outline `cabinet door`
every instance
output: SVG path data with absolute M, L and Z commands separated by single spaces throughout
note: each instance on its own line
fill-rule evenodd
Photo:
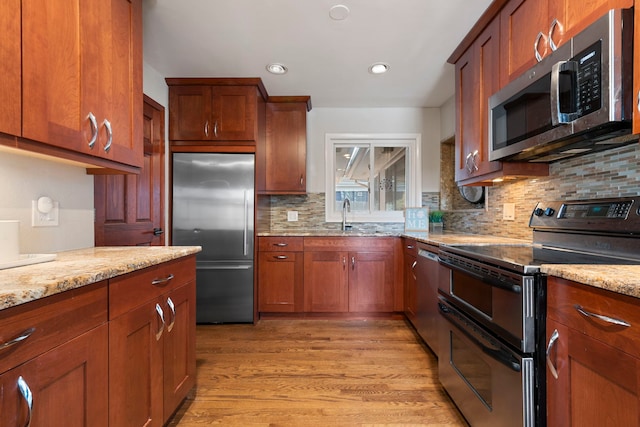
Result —
M 111 320 L 109 328 L 109 426 L 163 426 L 163 337 L 167 315 L 163 308 L 164 321 L 156 310 L 156 306 L 161 307 L 159 303 L 152 301 Z
M 628 354 L 554 321 L 550 319 L 547 323 L 547 337 L 551 336 L 554 331 L 558 331 L 558 337 L 550 352 L 551 363 L 557 371 L 557 379 L 547 365 L 547 425 L 552 426 L 623 426 L 640 425 L 640 360 Z
M 394 257 L 393 252 L 349 252 L 349 312 L 392 312 L 394 307 Z
M 60 426 L 75 426 L 96 427 L 108 425 L 108 328 L 105 324 L 63 344 L 0 376 L 1 399 L 0 412 L 0 425 L 5 426 L 27 425 L 30 418 L 31 427 Z M 19 382 L 31 392 L 32 400 L 32 410 L 28 411 L 28 404 L 20 389 Z
M 209 130 L 210 139 L 222 141 L 255 141 L 257 138 L 257 95 L 255 86 L 213 86 L 212 91 L 213 95 L 212 100 L 213 104 L 212 106 L 213 116 L 211 125 L 213 128 Z
M 500 14 L 501 30 L 500 29 L 502 59 L 501 64 L 501 82 L 503 86 L 523 73 L 537 62 L 534 48 L 537 43 L 539 53 L 542 58 L 550 52 L 548 45 L 548 33 L 551 23 L 548 4 L 551 0 L 512 0 L 505 5 Z
M 258 312 L 301 312 L 304 304 L 303 297 L 303 277 L 304 257 L 302 252 L 260 252 L 258 260 Z
M 163 421 L 167 421 L 196 383 L 195 332 L 195 297 L 195 280 L 188 284 L 177 289 L 162 297 L 167 323 L 164 336 L 164 414 Z
M 0 91 L 3 95 L 3 99 L 0 105 L 0 132 L 18 136 L 21 135 L 21 42 L 20 34 L 21 30 L 20 14 L 21 6 L 21 0 L 3 0 L 0 10 L 0 28 L 3 28 L 4 35 L 0 40 Z
M 455 66 L 456 78 L 456 111 L 458 116 L 456 120 L 456 167 L 455 174 L 456 182 L 498 171 L 502 168 L 501 162 L 490 162 L 488 156 L 489 152 L 488 127 L 488 98 L 499 89 L 500 64 L 499 39 L 499 20 L 495 19 L 479 37 L 471 48 L 462 56 Z
M 204 140 L 209 139 L 209 134 L 213 132 L 213 123 L 211 123 L 211 86 L 170 86 L 169 91 L 169 134 L 171 140 Z
M 138 167 L 142 164 L 142 143 L 141 120 L 142 115 L 141 0 L 84 1 L 74 0 L 35 0 L 22 3 L 22 78 L 23 124 L 22 135 L 26 138 L 80 153 Z
M 405 314 L 414 326 L 416 326 L 416 305 L 417 301 L 416 298 L 417 282 L 416 271 L 417 259 L 415 256 L 411 256 L 404 254 L 404 298 L 405 306 L 404 310 Z
M 265 155 L 266 159 L 266 193 L 306 193 L 306 116 L 307 110 L 306 103 L 278 103 L 267 103 L 266 118 L 267 126 Z
M 349 296 L 347 262 L 348 252 L 318 251 L 305 251 L 304 256 L 304 306 L 306 312 L 347 312 L 349 308 Z

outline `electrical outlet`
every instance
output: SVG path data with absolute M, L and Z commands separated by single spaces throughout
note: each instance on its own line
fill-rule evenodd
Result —
M 294 221 L 298 221 L 298 211 L 287 211 L 287 221 L 292 222 Z
M 47 197 L 41 197 L 40 199 L 32 201 L 32 227 L 50 227 L 59 225 L 59 203 Z
M 512 221 L 515 220 L 515 204 L 513 203 L 504 203 L 503 208 L 503 220 L 508 220 Z

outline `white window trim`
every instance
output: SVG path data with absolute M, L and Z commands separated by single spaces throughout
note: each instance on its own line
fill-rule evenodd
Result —
M 421 134 L 411 133 L 388 134 L 326 133 L 325 139 L 325 222 L 342 222 L 342 214 L 335 209 L 334 185 L 335 157 L 335 143 L 349 143 L 354 144 L 371 142 L 380 143 L 391 141 L 388 146 L 404 146 L 408 148 L 407 153 L 408 165 L 406 173 L 407 182 L 411 191 L 406 193 L 406 207 L 421 207 L 421 186 L 422 182 L 421 175 Z M 404 222 L 404 211 L 379 211 L 371 213 L 352 212 L 347 214 L 348 223 L 357 222 L 386 222 L 393 223 Z M 398 141 L 403 141 L 399 145 Z

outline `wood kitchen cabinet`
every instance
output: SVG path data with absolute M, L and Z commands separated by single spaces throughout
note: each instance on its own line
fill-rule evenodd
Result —
M 195 257 L 191 256 L 115 278 L 110 281 L 109 290 L 110 307 L 109 350 L 109 425 L 152 426 L 162 426 L 175 410 L 195 383 Z
M 522 74 L 539 60 L 536 56 L 536 47 L 540 59 L 551 53 L 555 46 L 561 45 L 611 9 L 618 8 L 628 8 L 633 6 L 633 0 L 591 0 L 587 2 L 580 0 L 511 0 L 505 6 L 500 14 L 501 30 L 501 51 L 503 55 L 501 70 L 501 86 L 505 85 Z
M 108 363 L 107 282 L 100 282 L 95 284 L 0 311 L 0 322 L 3 326 L 0 332 L 0 343 L 3 347 L 0 355 L 0 426 L 28 425 L 34 427 L 55 425 L 92 426 L 108 426 Z M 31 409 L 27 399 L 30 393 L 32 401 Z
M 4 35 L 0 40 L 0 91 L 3 95 L 3 99 L 0 105 L 0 133 L 6 133 L 12 135 L 20 135 L 21 128 L 21 40 L 18 36 L 21 32 L 21 0 L 3 0 L 0 12 L 0 28 L 3 28 Z M 6 36 L 10 34 L 17 35 L 13 37 Z
M 417 278 L 416 274 L 417 258 L 417 243 L 415 239 L 402 238 L 403 253 L 404 285 L 404 312 L 406 316 L 413 325 L 416 326 L 417 304 L 417 298 L 416 294 L 417 288 Z
M 27 140 L 19 139 L 17 147 L 127 171 L 137 170 L 143 163 L 142 142 L 142 8 L 140 0 L 72 0 L 34 0 L 22 3 L 22 132 L 15 134 Z M 42 144 L 34 145 L 32 140 Z
M 640 326 L 640 315 L 638 311 L 638 299 L 562 279 L 550 277 L 548 281 L 548 304 L 547 339 L 551 340 L 548 347 L 547 386 L 547 426 L 617 425 L 640 425 Z M 628 326 L 612 323 L 617 320 L 626 322 Z M 608 316 L 600 319 L 595 315 Z
M 258 242 L 258 311 L 262 313 L 291 313 L 302 312 L 304 307 L 303 292 L 303 269 L 304 265 L 303 242 L 303 237 L 259 237 Z
M 266 106 L 266 137 L 264 151 L 258 151 L 258 162 L 264 155 L 264 165 L 261 169 L 264 173 L 264 189 L 259 181 L 259 192 L 266 194 L 306 194 L 306 116 L 311 107 L 310 97 L 306 96 L 297 97 L 270 97 Z
M 346 237 L 304 238 L 304 312 L 364 313 L 368 312 L 385 313 L 393 312 L 396 306 L 396 282 L 395 265 L 400 262 L 395 250 L 396 238 Z
M 167 78 L 166 81 L 169 87 L 169 137 L 173 144 L 187 145 L 195 143 L 226 142 L 254 144 L 259 140 L 264 132 L 264 107 L 267 96 L 260 78 L 210 79 Z

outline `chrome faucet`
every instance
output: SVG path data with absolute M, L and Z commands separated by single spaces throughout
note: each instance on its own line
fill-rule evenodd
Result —
M 342 229 L 343 231 L 347 230 L 347 222 L 346 218 L 347 216 L 347 212 L 350 212 L 350 202 L 348 198 L 343 199 L 342 212 Z

